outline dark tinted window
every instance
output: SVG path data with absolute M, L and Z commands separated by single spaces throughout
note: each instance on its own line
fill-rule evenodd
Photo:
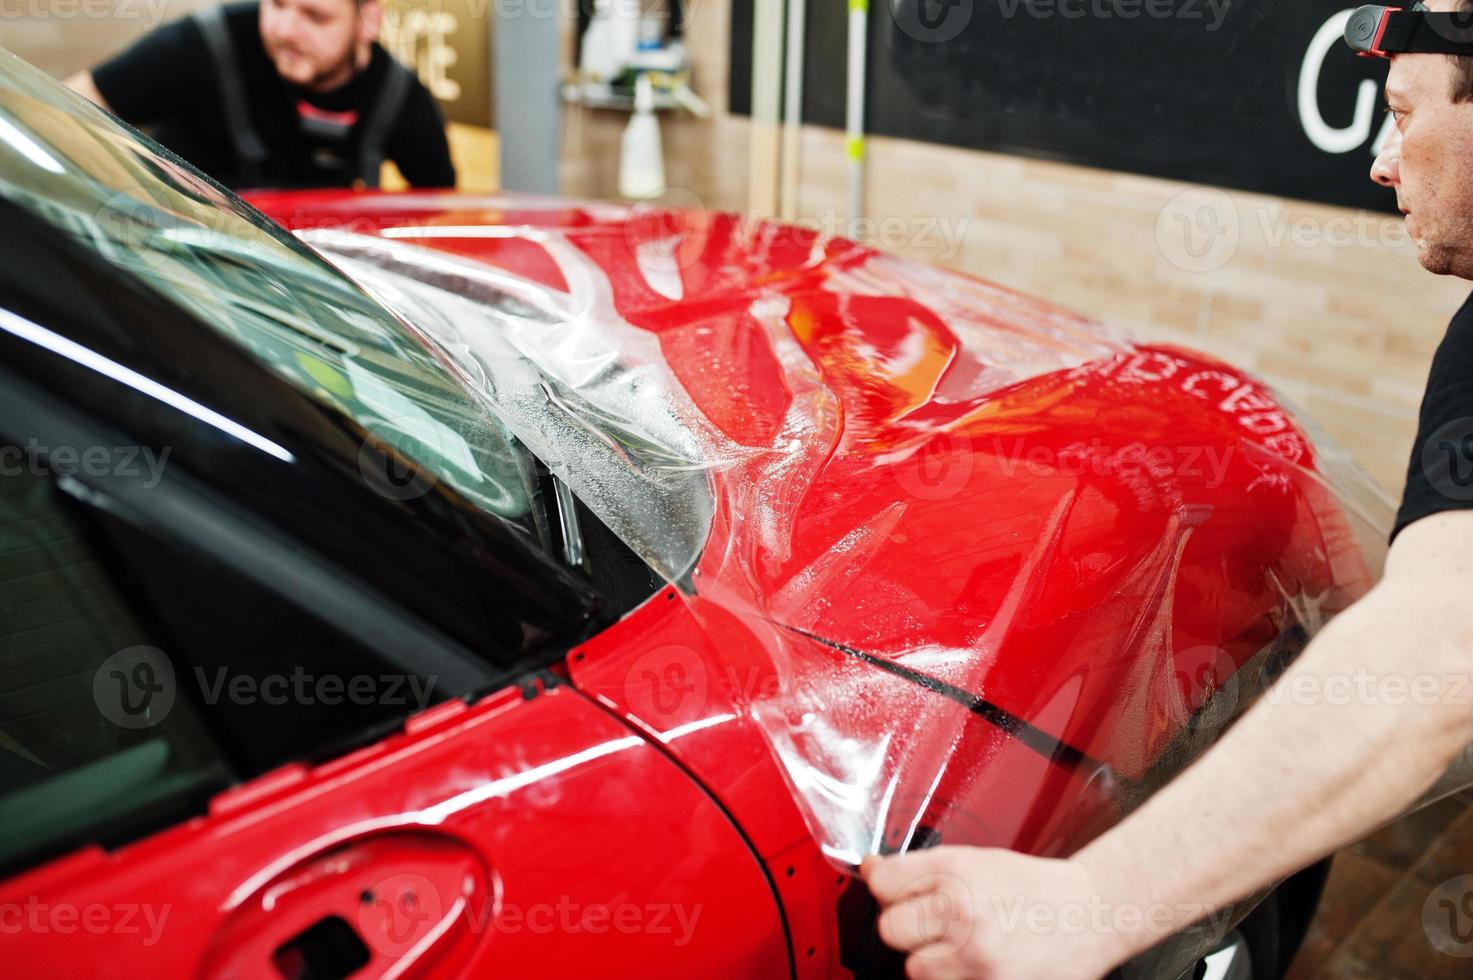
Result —
M 89 841 L 118 843 L 202 811 L 209 796 L 228 785 L 290 761 L 324 759 L 382 736 L 410 714 L 449 695 L 439 676 L 411 672 L 352 640 L 259 581 L 238 574 L 229 561 L 180 546 L 124 519 L 47 457 L 13 444 L 0 444 L 0 866 L 21 865 Z
M 64 841 L 153 822 L 185 800 L 192 802 L 230 781 L 230 769 L 193 703 L 174 697 L 158 633 L 136 614 L 136 609 L 75 510 L 49 477 L 30 472 L 34 460 L 8 445 L 0 450 L 0 721 L 0 865 L 13 865 L 25 855 L 51 850 Z

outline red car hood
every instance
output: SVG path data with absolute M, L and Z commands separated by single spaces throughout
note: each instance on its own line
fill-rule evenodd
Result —
M 850 857 L 899 797 L 965 796 L 983 754 L 967 719 L 986 718 L 994 728 L 1116 785 L 1149 786 L 1201 749 L 1324 620 L 1366 591 L 1377 572 L 1386 516 L 1376 495 L 1258 382 L 1226 365 L 1180 349 L 1137 345 L 1116 331 L 994 285 L 798 229 L 728 216 L 520 199 L 331 194 L 257 195 L 252 202 L 297 232 L 385 235 L 497 268 L 556 300 L 592 288 L 612 325 L 599 336 L 627 356 L 638 337 L 653 338 L 685 422 L 695 426 L 715 508 L 691 581 L 690 613 L 732 650 L 757 651 L 773 682 L 757 693 L 730 685 L 723 702 L 760 725 L 821 836 Z

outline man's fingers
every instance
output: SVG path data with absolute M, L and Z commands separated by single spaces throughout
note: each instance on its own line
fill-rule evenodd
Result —
M 878 928 L 880 938 L 893 949 L 908 952 L 941 942 L 945 939 L 948 927 L 948 913 L 952 904 L 945 895 L 936 892 L 903 898 L 888 907 L 879 917 Z
M 908 980 L 988 980 L 993 975 L 989 973 L 980 973 L 968 967 L 955 955 L 934 952 L 923 949 L 908 956 L 905 963 L 905 974 Z
M 878 931 L 881 939 L 890 947 L 913 954 L 922 959 L 950 959 L 972 941 L 979 926 L 970 893 L 958 879 L 945 875 L 930 875 L 922 879 L 924 890 L 904 896 L 884 910 L 878 920 Z
M 914 889 L 917 883 L 928 876 L 949 873 L 952 848 L 942 847 L 882 858 L 866 857 L 861 866 L 861 872 L 871 891 L 882 905 L 887 905 Z

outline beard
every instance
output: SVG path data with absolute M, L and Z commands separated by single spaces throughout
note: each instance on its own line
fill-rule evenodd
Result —
M 1449 275 L 1464 279 L 1473 280 L 1473 249 L 1466 247 L 1458 247 L 1450 243 L 1425 241 L 1418 246 L 1418 260 L 1425 270 L 1436 275 Z
M 340 79 L 333 87 L 346 83 L 355 73 L 357 58 L 356 45 L 350 44 L 340 58 L 324 66 L 318 66 L 306 55 L 293 49 L 281 46 L 269 47 L 268 52 L 279 75 L 289 83 L 310 90 L 320 90 L 336 79 Z

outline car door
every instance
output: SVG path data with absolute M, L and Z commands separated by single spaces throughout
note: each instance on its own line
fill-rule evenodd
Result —
M 472 509 L 445 487 L 413 504 L 374 493 L 322 431 L 311 433 L 286 392 L 258 379 L 274 422 L 233 413 L 237 426 L 278 439 L 291 464 L 253 448 L 172 388 L 26 316 L 0 309 L 0 832 L 0 930 L 8 975 L 267 977 L 296 978 L 477 975 L 782 976 L 793 970 L 774 885 L 742 833 L 687 773 L 622 721 L 563 682 L 553 610 L 578 610 L 578 591 L 527 559 L 498 563 L 464 537 Z M 541 636 L 535 655 L 459 643 L 480 615 L 498 636 Z M 431 621 L 421 611 L 460 595 L 485 607 Z M 462 535 L 452 548 L 435 539 L 450 526 Z

